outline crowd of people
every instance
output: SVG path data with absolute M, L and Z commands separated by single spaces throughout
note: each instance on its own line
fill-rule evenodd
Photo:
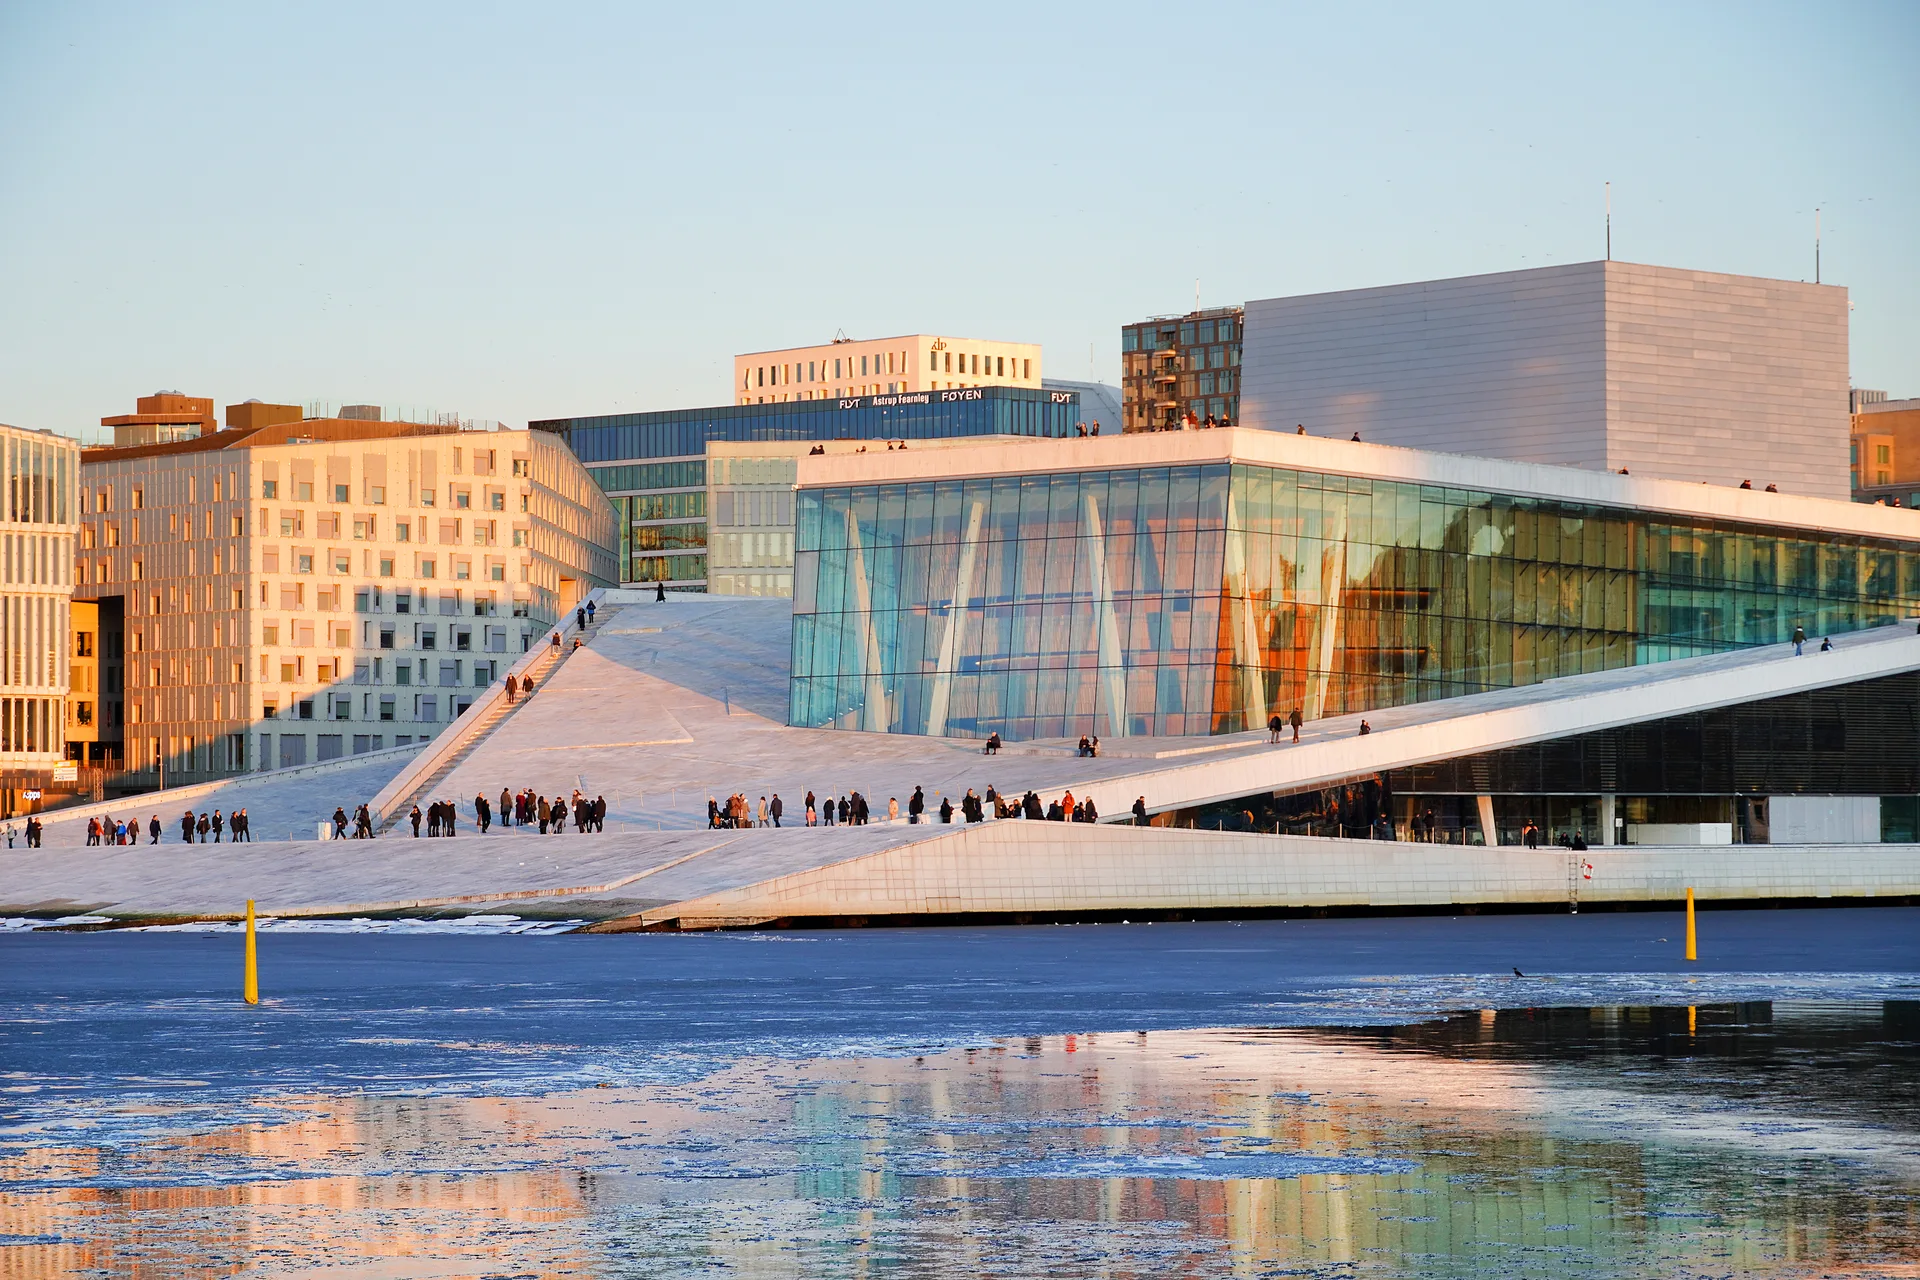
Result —
M 589 799 L 577 788 L 569 796 L 546 797 L 529 788 L 516 793 L 503 787 L 496 807 L 484 793 L 475 795 L 472 802 L 472 823 L 480 834 L 486 834 L 496 823 L 502 827 L 536 827 L 540 835 L 562 833 L 571 819 L 575 833 L 603 832 L 607 805 L 603 795 Z M 416 804 L 407 817 L 415 838 L 421 836 L 423 821 L 427 837 L 450 837 L 456 834 L 461 817 L 454 801 L 434 801 L 424 812 Z
M 1037 792 L 1029 790 L 1017 798 L 1003 795 L 990 785 L 982 796 L 970 787 L 957 803 L 952 796 L 943 796 L 937 808 L 931 809 L 923 786 L 915 786 L 903 810 L 897 797 L 890 797 L 878 820 L 897 823 L 904 814 L 908 824 L 942 823 L 979 823 L 990 817 L 997 819 L 1026 819 L 1096 823 L 1100 816 L 1092 797 L 1075 798 L 1070 789 L 1056 800 L 1043 800 Z M 735 793 L 723 801 L 711 795 L 708 800 L 708 826 L 712 829 L 743 829 L 781 826 L 786 807 L 777 792 L 752 803 L 744 793 Z M 872 803 L 858 790 L 822 797 L 810 789 L 803 799 L 802 824 L 807 827 L 861 826 L 877 820 Z M 1136 821 L 1145 826 L 1146 813 L 1144 796 L 1133 806 Z

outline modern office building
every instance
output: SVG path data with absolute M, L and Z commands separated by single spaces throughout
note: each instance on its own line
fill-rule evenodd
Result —
M 1123 422 L 1126 433 L 1177 427 L 1190 413 L 1194 421 L 1239 422 L 1244 307 L 1230 307 L 1195 311 L 1182 316 L 1157 317 L 1123 327 L 1121 337 L 1123 372 Z
M 1046 738 L 1208 735 L 1249 730 L 1298 708 L 1311 720 L 1781 642 L 1800 627 L 1814 640 L 1920 614 L 1920 513 L 1796 496 L 1238 428 L 798 460 L 791 723 L 917 734 Z
M 428 739 L 459 713 L 588 588 L 615 580 L 613 512 L 597 486 L 555 436 L 531 431 L 466 432 L 446 425 L 311 418 L 231 429 L 172 443 L 86 450 L 81 460 L 76 594 L 98 605 L 93 644 L 104 659 L 124 654 L 118 732 L 136 782 L 158 784 L 325 759 Z M 235 405 L 236 418 L 273 413 Z
M 1055 438 L 1073 435 L 1082 418 L 1078 393 L 985 385 L 971 388 L 534 421 L 529 428 L 557 435 L 588 468 L 591 476 L 614 501 L 620 532 L 620 580 L 704 591 L 708 580 L 707 446 L 714 442 L 922 441 L 992 435 Z
M 1079 395 L 1082 421 L 1090 430 L 1097 425 L 1103 434 L 1119 432 L 1124 418 L 1122 388 L 1100 382 L 1049 378 L 1043 382 L 1043 390 L 1073 392 Z
M 10 814 L 21 810 L 24 792 L 52 787 L 52 770 L 66 758 L 66 702 L 70 684 L 69 609 L 74 586 L 73 562 L 76 528 L 76 486 L 80 468 L 80 442 L 59 435 L 0 424 L 0 479 L 4 479 L 5 509 L 0 512 L 0 807 Z
M 1860 405 L 1852 417 L 1852 432 L 1849 444 L 1850 476 L 1853 500 L 1920 509 L 1920 399 L 1889 400 L 1883 398 Z
M 108 416 L 101 419 L 101 425 L 114 428 L 114 446 L 125 447 L 186 440 L 218 430 L 212 399 L 184 395 L 176 391 L 161 391 L 136 399 L 136 410 L 133 414 Z
M 1833 499 L 1848 497 L 1848 301 L 1844 288 L 1606 261 L 1251 302 L 1246 307 L 1245 384 L 1240 421 L 1246 426 L 1393 444 L 1415 448 L 1721 485 L 1777 485 L 1781 491 Z
M 737 355 L 734 359 L 733 403 L 740 405 L 775 404 L 993 386 L 1039 389 L 1042 384 L 1042 353 L 1039 344 L 1012 343 L 922 334 L 863 340 L 839 338 L 827 344 Z

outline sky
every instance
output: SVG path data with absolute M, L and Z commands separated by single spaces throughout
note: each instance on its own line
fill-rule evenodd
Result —
M 1896 3 L 1511 5 L 785 5 L 44 3 L 0 0 L 0 421 L 100 439 L 99 419 L 162 387 L 229 402 L 371 403 L 504 421 L 728 403 L 734 352 L 915 331 L 1044 344 L 1047 375 L 1117 382 L 1122 324 L 1204 305 L 1589 260 L 1603 256 L 1603 184 L 1612 183 L 1613 255 L 1626 261 L 1810 280 L 1819 208 L 1823 280 L 1850 288 L 1854 383 L 1920 397 L 1920 4 Z

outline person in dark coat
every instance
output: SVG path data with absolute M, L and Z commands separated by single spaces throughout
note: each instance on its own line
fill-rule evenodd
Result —
M 194 842 L 195 818 L 191 810 L 187 810 L 182 816 L 180 824 L 181 830 L 181 838 L 183 842 L 190 843 Z
M 1150 825 L 1148 810 L 1144 800 L 1144 796 L 1139 796 L 1135 801 L 1132 809 L 1135 825 L 1140 826 Z
M 148 831 L 150 844 L 159 844 L 162 828 L 159 818 L 155 813 L 150 820 Z M 236 829 L 236 839 L 239 833 Z
M 1292 729 L 1292 741 L 1297 745 L 1300 741 L 1300 733 L 1303 722 L 1302 708 L 1296 706 L 1290 714 L 1288 722 Z
M 941 824 L 951 824 L 954 810 L 950 797 L 944 796 L 939 811 Z
M 225 823 L 222 813 L 219 809 L 215 809 L 211 819 L 211 828 L 214 842 L 218 843 L 222 841 Z
M 1276 745 L 1279 741 L 1284 722 L 1277 712 L 1270 717 L 1268 723 L 1270 738 L 1269 742 Z
M 597 796 L 592 803 L 592 814 L 593 828 L 596 833 L 603 832 L 607 806 L 603 796 Z
M 664 580 L 660 580 L 656 582 L 656 602 L 661 603 L 665 602 L 665 598 Z
M 419 839 L 422 820 L 422 812 L 416 803 L 412 808 L 409 816 L 411 824 L 413 837 Z
M 910 825 L 917 825 L 921 823 L 926 807 L 923 788 L 917 784 L 909 800 L 908 811 Z

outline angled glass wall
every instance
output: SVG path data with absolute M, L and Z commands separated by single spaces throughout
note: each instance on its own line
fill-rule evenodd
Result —
M 801 490 L 797 516 L 791 723 L 952 736 L 1050 737 L 1207 734 L 1242 731 L 1299 706 L 1309 719 L 1785 640 L 1797 624 L 1816 638 L 1920 613 L 1920 545 L 1662 517 L 1621 509 L 1254 466 L 1219 464 Z

